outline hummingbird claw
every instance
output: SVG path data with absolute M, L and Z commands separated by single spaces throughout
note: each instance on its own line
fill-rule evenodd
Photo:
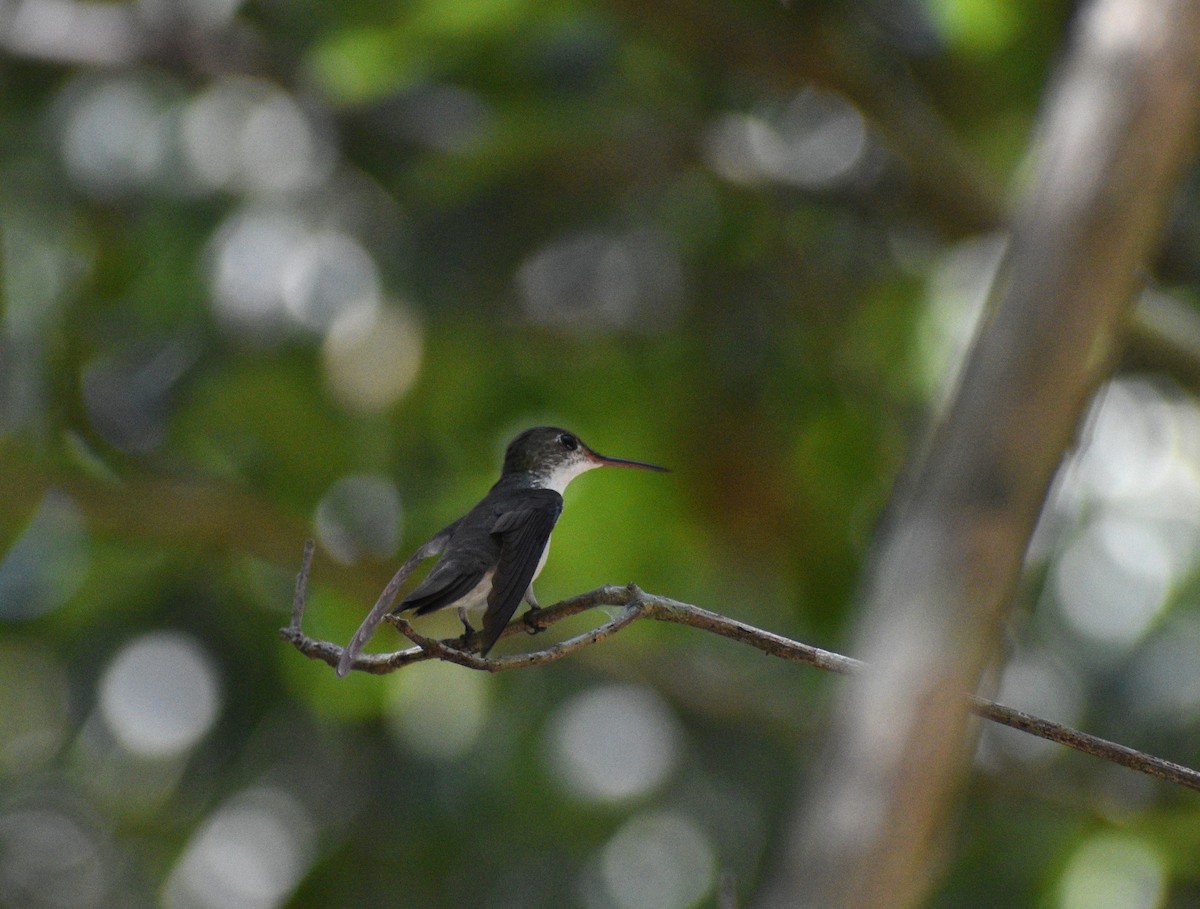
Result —
M 477 632 L 470 623 L 467 611 L 463 606 L 457 608 L 458 617 L 463 626 L 464 630 L 463 635 L 458 640 L 459 650 L 467 650 L 471 641 Z
M 523 620 L 528 634 L 535 635 L 546 631 L 546 627 L 536 623 L 537 614 L 542 611 L 541 607 L 531 605 L 528 610 L 524 613 Z

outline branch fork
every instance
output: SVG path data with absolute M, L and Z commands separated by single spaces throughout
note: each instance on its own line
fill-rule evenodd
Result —
M 437 659 L 479 671 L 498 672 L 546 665 L 602 641 L 642 618 L 685 625 L 744 643 L 770 656 L 845 675 L 868 670 L 862 661 L 785 637 L 687 603 L 648 593 L 633 584 L 622 586 L 610 585 L 568 598 L 511 622 L 501 633 L 500 638 L 544 630 L 571 616 L 599 607 L 616 610 L 606 622 L 590 630 L 538 650 L 504 657 L 480 657 L 478 633 L 441 641 L 418 633 L 402 615 L 387 617 L 414 646 L 390 653 L 358 655 L 351 669 L 372 674 L 388 674 L 412 664 Z M 1200 792 L 1199 771 L 998 703 L 979 696 L 969 696 L 969 710 L 977 716 L 1068 747 L 1186 788 Z M 314 546 L 311 540 L 306 543 L 301 568 L 297 578 L 290 625 L 280 630 L 280 637 L 308 657 L 336 667 L 343 651 L 340 645 L 308 637 L 301 629 Z

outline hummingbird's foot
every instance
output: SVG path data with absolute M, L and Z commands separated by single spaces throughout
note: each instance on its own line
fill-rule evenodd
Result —
M 524 613 L 523 620 L 528 634 L 535 635 L 543 632 L 547 630 L 545 626 L 540 625 L 536 620 L 537 616 L 542 610 L 541 606 L 530 605 L 529 609 Z
M 466 609 L 460 606 L 457 611 L 458 617 L 464 628 L 464 633 L 457 641 L 458 649 L 462 650 L 466 650 L 476 631 L 470 623 Z

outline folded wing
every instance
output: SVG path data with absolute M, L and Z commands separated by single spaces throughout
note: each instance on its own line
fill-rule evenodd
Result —
M 520 499 L 520 506 L 501 512 L 492 528 L 492 536 L 500 542 L 500 558 L 492 579 L 492 587 L 483 621 L 481 653 L 486 655 L 510 620 L 536 576 L 552 532 L 562 510 L 562 498 L 555 490 L 539 489 L 526 492 Z

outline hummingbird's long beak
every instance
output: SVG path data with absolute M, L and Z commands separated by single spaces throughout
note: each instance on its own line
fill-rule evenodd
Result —
M 644 462 L 626 459 L 609 457 L 601 455 L 589 449 L 588 453 L 591 460 L 598 466 L 607 466 L 633 468 L 650 470 L 662 472 L 669 472 L 669 468 L 664 467 Z

